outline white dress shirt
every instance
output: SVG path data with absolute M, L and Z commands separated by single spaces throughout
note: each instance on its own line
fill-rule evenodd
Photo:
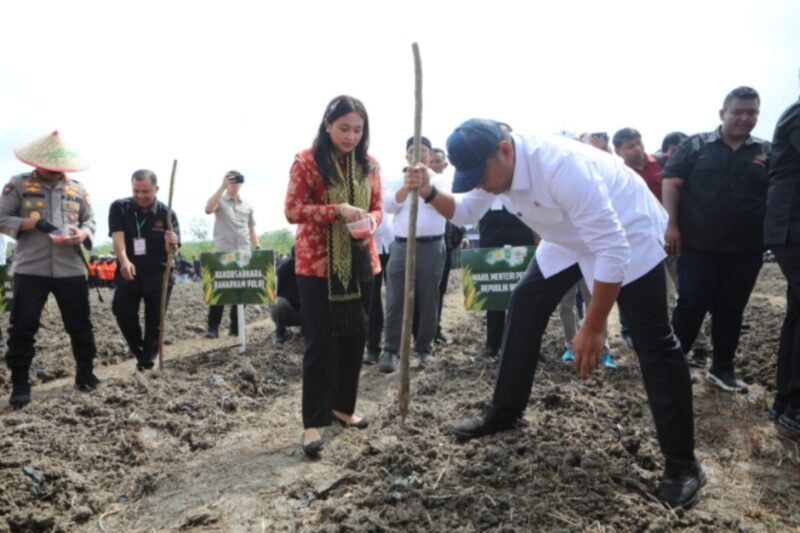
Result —
M 403 185 L 402 179 L 390 183 L 387 188 L 383 197 L 384 211 L 393 215 L 393 232 L 396 237 L 406 238 L 408 234 L 409 214 L 411 204 L 410 193 L 402 204 L 396 202 L 396 193 Z M 446 219 L 420 197 L 418 207 L 416 233 L 417 237 L 430 237 L 444 235 Z M 428 171 L 431 181 L 440 190 L 449 190 L 446 179 L 430 170 Z
M 393 217 L 387 213 L 384 213 L 382 220 L 375 232 L 374 238 L 378 253 L 382 255 L 390 253 L 390 246 L 394 240 L 394 236 L 392 228 L 392 221 Z
M 510 189 L 498 196 L 506 209 L 517 216 L 543 238 L 536 252 L 537 263 L 546 279 L 577 263 L 590 289 L 595 279 L 603 282 L 628 284 L 650 271 L 666 257 L 663 247 L 667 218 L 666 212 L 649 190 L 644 181 L 619 158 L 569 139 L 557 137 L 524 137 L 513 135 L 516 156 L 513 178 Z M 479 220 L 491 206 L 497 196 L 475 188 L 457 200 L 453 223 L 463 225 Z

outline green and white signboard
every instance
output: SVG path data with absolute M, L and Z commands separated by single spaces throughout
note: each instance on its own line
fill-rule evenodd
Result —
M 201 254 L 202 280 L 204 303 L 209 305 L 252 304 L 270 305 L 276 301 L 276 275 L 273 251 L 257 251 L 250 252 L 210 253 Z
M 518 282 L 523 276 L 535 253 L 536 246 L 522 246 L 514 247 L 508 246 L 500 248 L 478 248 L 461 250 L 462 276 L 465 308 L 470 311 L 505 310 L 509 307 L 511 293 Z

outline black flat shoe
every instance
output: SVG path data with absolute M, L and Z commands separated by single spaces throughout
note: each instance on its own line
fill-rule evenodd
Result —
M 700 490 L 706 483 L 705 473 L 696 461 L 686 465 L 673 464 L 667 459 L 667 465 L 658 489 L 657 498 L 670 508 L 678 508 L 689 509 L 696 505 L 700 496 Z
M 324 447 L 324 442 L 321 438 L 306 444 L 301 441 L 301 445 L 304 453 L 308 458 L 313 459 L 319 459 L 320 453 Z
M 462 421 L 451 429 L 451 432 L 459 442 L 464 442 L 473 439 L 493 434 L 502 431 L 510 430 L 520 425 L 521 421 L 519 418 L 500 418 L 499 416 L 488 413 L 484 413 L 473 418 Z
M 369 422 L 368 418 L 362 417 L 358 422 L 354 423 L 349 423 L 342 420 L 334 415 L 333 418 L 338 424 L 345 428 L 367 429 Z
M 13 386 L 9 402 L 9 406 L 14 410 L 20 409 L 31 402 L 31 388 L 29 384 L 17 384 Z

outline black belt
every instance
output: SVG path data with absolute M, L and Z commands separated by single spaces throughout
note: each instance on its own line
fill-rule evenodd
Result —
M 443 235 L 439 235 L 437 236 L 432 236 L 416 237 L 416 243 L 429 243 L 436 242 L 442 240 Z M 404 237 L 395 237 L 395 241 L 401 243 L 407 243 L 408 239 Z

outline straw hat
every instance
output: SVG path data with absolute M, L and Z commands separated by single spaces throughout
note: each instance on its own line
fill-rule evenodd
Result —
M 15 155 L 22 162 L 35 167 L 56 172 L 76 172 L 84 170 L 89 167 L 88 161 L 75 152 L 68 143 L 66 143 L 57 130 L 50 134 L 15 149 Z

